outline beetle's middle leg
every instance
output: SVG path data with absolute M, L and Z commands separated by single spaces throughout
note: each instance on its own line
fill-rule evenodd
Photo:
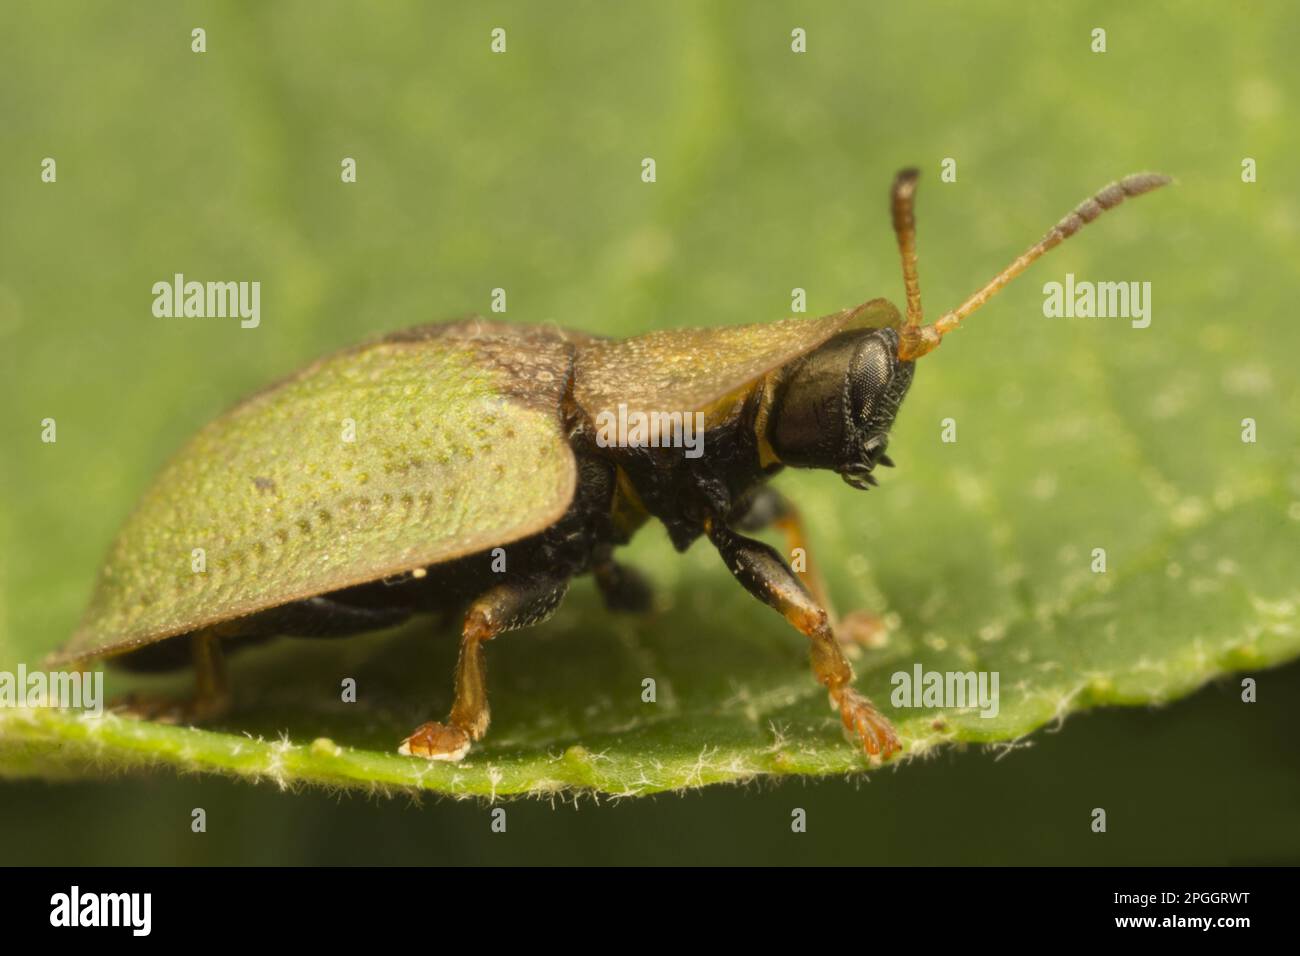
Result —
M 606 546 L 598 550 L 593 557 L 592 572 L 598 589 L 607 608 L 612 611 L 635 614 L 644 614 L 651 610 L 653 603 L 653 590 L 644 576 L 635 569 L 616 561 L 612 556 L 612 548 Z
M 886 628 L 881 617 L 864 610 L 856 610 L 841 619 L 836 613 L 827 588 L 811 553 L 806 527 L 796 506 L 783 494 L 771 486 L 765 485 L 758 489 L 748 501 L 746 509 L 733 524 L 740 531 L 758 531 L 768 527 L 776 529 L 785 539 L 787 552 L 792 556 L 801 554 L 803 565 L 800 578 L 812 597 L 827 613 L 831 628 L 840 642 L 848 647 L 851 654 L 859 653 L 857 648 L 877 646 Z
M 223 649 L 221 628 L 219 626 L 195 632 L 188 637 L 195 674 L 195 691 L 192 697 L 184 699 L 134 693 L 110 704 L 110 709 L 122 715 L 172 724 L 201 722 L 220 716 L 228 710 L 231 700 Z
M 706 532 L 731 572 L 746 589 L 783 615 L 793 626 L 810 639 L 812 664 L 815 678 L 827 688 L 832 703 L 839 711 L 844 727 L 858 739 L 868 754 L 887 758 L 901 747 L 891 724 L 868 699 L 852 686 L 853 670 L 831 628 L 828 613 L 814 599 L 776 551 L 764 543 L 735 533 L 721 523 L 710 520 L 705 525 Z
M 557 609 L 568 587 L 568 578 L 534 575 L 494 586 L 473 601 L 465 614 L 456 672 L 453 704 L 446 723 L 428 722 L 415 729 L 399 746 L 399 753 L 434 760 L 459 761 L 467 754 L 473 742 L 483 738 L 490 721 L 483 644 L 503 632 L 544 622 Z

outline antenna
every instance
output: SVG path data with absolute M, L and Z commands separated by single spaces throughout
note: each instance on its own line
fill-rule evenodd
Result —
M 903 261 L 903 269 L 908 303 L 906 324 L 900 331 L 899 359 L 905 361 L 913 361 L 937 348 L 943 338 L 1042 255 L 1067 239 L 1105 212 L 1118 206 L 1126 199 L 1141 195 L 1172 182 L 1170 177 L 1155 173 L 1133 174 L 1104 187 L 1063 218 L 1040 240 L 1023 253 L 955 309 L 945 313 L 932 325 L 921 326 L 919 282 L 917 277 L 912 199 L 916 177 L 915 170 L 905 170 L 896 177 L 892 193 L 895 229 Z
M 897 174 L 891 190 L 891 208 L 893 225 L 899 246 L 906 292 L 906 320 L 908 326 L 921 326 L 922 312 L 915 240 L 915 223 L 913 209 L 913 200 L 919 172 L 916 168 L 907 168 Z

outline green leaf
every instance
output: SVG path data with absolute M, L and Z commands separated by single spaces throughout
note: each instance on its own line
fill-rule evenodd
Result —
M 470 12 L 407 8 L 359 27 L 343 10 L 291 3 L 214 11 L 206 55 L 189 52 L 189 18 L 167 6 L 133 16 L 89 6 L 75 20 L 32 6 L 0 32 L 7 166 L 0 186 L 0 379 L 5 416 L 0 543 L 0 671 L 35 664 L 70 635 L 110 539 L 152 474 L 189 433 L 236 399 L 330 350 L 389 329 L 487 308 L 492 288 L 507 289 L 510 322 L 556 321 L 606 335 L 784 317 L 793 287 L 807 289 L 810 315 L 902 291 L 884 197 L 895 168 L 916 163 L 922 286 L 929 315 L 953 305 L 1102 183 L 1145 167 L 1175 174 L 1181 183 L 1113 212 L 1034 267 L 922 362 L 890 444 L 897 467 L 867 496 L 820 472 L 777 479 L 801 505 L 838 608 L 885 614 L 887 639 L 857 658 L 858 685 L 894 719 L 911 759 L 953 742 L 1005 746 L 1089 706 L 1162 704 L 1230 672 L 1256 673 L 1300 655 L 1295 559 L 1300 520 L 1300 448 L 1295 203 L 1276 176 L 1300 146 L 1276 106 L 1300 95 L 1285 33 L 1253 19 L 1224 32 L 1214 11 L 1180 10 L 1181 41 L 1171 45 L 1158 18 L 1112 10 L 1110 53 L 1091 55 L 1086 12 L 1032 18 L 1012 7 L 970 23 L 959 5 L 937 5 L 935 16 L 882 19 L 866 7 L 801 13 L 810 52 L 790 54 L 788 15 L 744 6 L 648 5 L 611 15 L 520 5 L 508 10 L 509 53 L 488 53 L 489 22 Z M 427 764 L 393 752 L 407 731 L 448 708 L 456 631 L 424 619 L 395 632 L 336 642 L 283 641 L 232 659 L 235 709 L 204 730 L 0 707 L 0 776 L 70 777 L 154 766 L 235 775 L 289 788 L 307 785 L 486 796 L 583 790 L 628 796 L 777 774 L 851 775 L 867 768 L 809 673 L 805 641 L 741 590 L 705 545 L 680 555 L 652 528 L 626 554 L 657 583 L 659 606 L 646 620 L 609 615 L 583 580 L 550 624 L 501 637 L 488 648 L 494 721 L 488 738 L 460 765 Z M 152 317 L 150 286 L 174 275 L 262 281 L 262 324 Z M 1153 323 L 1042 317 L 1043 282 L 1081 279 L 1151 282 Z M 1000 712 L 891 706 L 892 675 L 923 670 L 999 673 Z M 1211 47 L 1252 66 L 1254 79 L 1228 97 L 1191 51 Z M 108 675 L 108 691 L 184 692 L 185 679 Z M 1016 64 L 1016 83 L 972 50 L 994 46 Z M 58 183 L 40 183 L 38 159 L 57 157 Z M 358 159 L 358 183 L 338 181 L 343 156 Z M 957 183 L 938 182 L 943 156 L 958 159 Z M 1261 181 L 1241 182 L 1241 157 L 1257 159 Z M 339 699 L 343 678 L 357 679 L 358 703 Z M 640 181 L 643 157 L 656 158 L 658 182 Z M 40 442 L 44 418 L 57 419 L 58 442 Z M 957 442 L 940 441 L 943 420 L 956 420 Z M 1242 442 L 1245 418 L 1257 422 L 1258 441 Z M 642 702 L 644 679 L 656 680 L 656 702 Z

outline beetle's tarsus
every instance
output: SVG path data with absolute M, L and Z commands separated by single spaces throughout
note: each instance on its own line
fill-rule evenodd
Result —
M 839 691 L 838 698 L 832 693 L 832 702 L 838 707 L 845 730 L 853 741 L 860 743 L 869 756 L 885 760 L 902 748 L 894 727 L 875 707 L 870 700 L 852 687 L 845 687 Z
M 230 696 L 228 692 L 210 694 L 197 693 L 189 698 L 133 692 L 108 703 L 108 709 L 119 716 L 173 725 L 185 725 L 206 722 L 221 716 L 229 710 Z
M 142 694 L 133 692 L 110 702 L 106 709 L 118 716 L 172 725 L 186 725 L 206 722 L 223 715 L 229 708 L 229 697 L 206 697 L 197 695 L 189 698 L 180 698 L 161 695 Z
M 430 760 L 457 762 L 463 759 L 469 751 L 472 743 L 471 736 L 459 727 L 435 722 L 427 722 L 419 727 L 399 745 L 398 751 L 401 755 L 419 757 Z

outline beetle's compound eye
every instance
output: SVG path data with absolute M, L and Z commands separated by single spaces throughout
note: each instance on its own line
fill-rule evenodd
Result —
M 896 363 L 895 348 L 881 338 L 873 336 L 862 343 L 854 355 L 849 371 L 849 407 L 856 426 L 863 431 L 869 430 L 886 394 L 894 373 Z
M 897 335 L 892 329 L 852 330 L 830 340 L 788 369 L 769 418 L 769 440 L 780 461 L 789 466 L 834 469 L 857 488 L 872 485 L 869 475 L 883 449 L 883 443 L 910 378 L 910 366 L 900 366 L 897 359 Z M 879 451 L 869 455 L 865 450 L 877 435 Z

